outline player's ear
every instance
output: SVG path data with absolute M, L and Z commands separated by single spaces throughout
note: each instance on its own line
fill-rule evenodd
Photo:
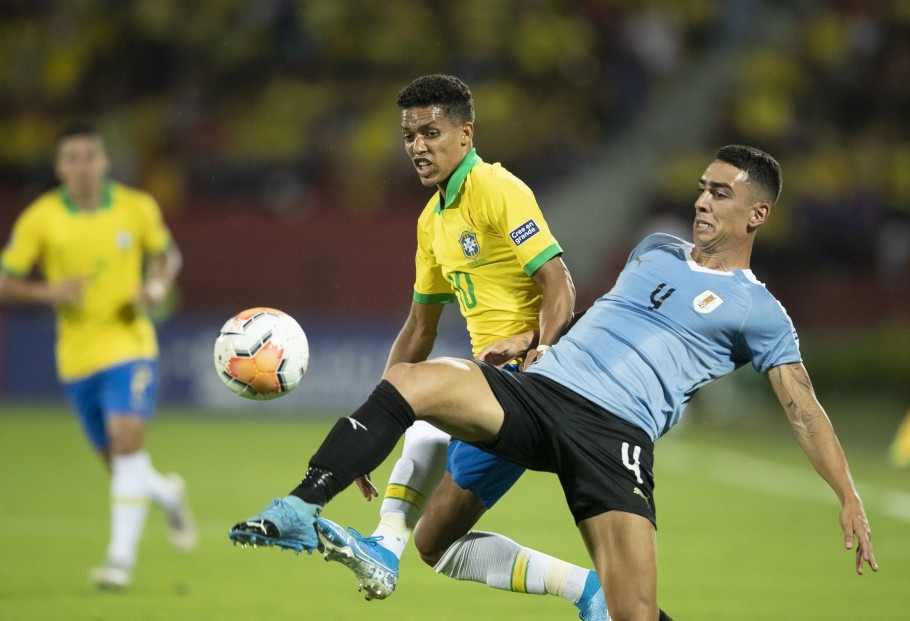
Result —
M 767 219 L 770 214 L 772 207 L 770 203 L 764 201 L 760 201 L 752 204 L 750 208 L 750 213 L 749 226 L 754 228 L 762 224 Z
M 474 126 L 473 122 L 468 121 L 463 124 L 461 128 L 461 145 L 466 146 L 472 143 L 473 140 Z

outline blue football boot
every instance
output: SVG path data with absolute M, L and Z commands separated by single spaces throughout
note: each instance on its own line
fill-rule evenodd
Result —
M 310 553 L 320 545 L 314 526 L 315 521 L 321 510 L 320 506 L 308 503 L 294 496 L 289 496 L 273 500 L 262 512 L 233 526 L 229 532 L 229 537 L 235 544 L 254 546 L 275 546 L 297 552 L 306 551 Z
M 366 600 L 387 598 L 395 589 L 399 573 L 399 559 L 394 553 L 380 544 L 381 536 L 364 537 L 353 528 L 344 529 L 335 523 L 319 517 L 316 521 L 316 530 L 327 561 L 337 561 L 349 568 L 355 575 L 359 582 L 359 591 L 364 592 Z
M 583 621 L 610 621 L 610 616 L 608 612 L 603 591 L 596 571 L 590 571 L 586 580 L 584 589 L 582 595 L 575 604 L 580 611 L 578 617 Z

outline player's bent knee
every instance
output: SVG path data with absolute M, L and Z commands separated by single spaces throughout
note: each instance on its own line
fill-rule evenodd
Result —
M 422 530 L 419 523 L 414 533 L 414 544 L 423 562 L 432 567 L 436 566 L 446 552 L 447 547 L 431 534 L 426 529 Z
M 421 385 L 418 364 L 410 363 L 396 363 L 384 372 L 383 379 L 389 382 L 408 402 L 416 411 L 416 407 L 420 402 L 420 391 Z
M 400 362 L 394 364 L 385 371 L 385 372 L 382 378 L 397 386 L 399 384 L 406 382 L 410 369 L 416 365 L 413 363 Z
M 473 366 L 470 362 L 454 358 L 440 358 L 419 363 L 396 363 L 385 372 L 383 378 L 392 384 L 411 405 L 417 410 L 418 419 L 420 406 L 428 402 L 433 402 L 438 394 L 442 392 L 464 380 L 465 373 L 470 371 Z

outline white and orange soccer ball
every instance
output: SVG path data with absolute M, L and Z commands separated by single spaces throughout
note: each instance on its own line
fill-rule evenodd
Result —
M 309 357 L 308 340 L 302 328 L 291 316 L 279 310 L 265 307 L 257 307 L 242 311 L 227 321 L 222 328 L 215 342 L 214 361 L 217 373 L 227 387 L 235 393 L 248 399 L 265 400 L 283 396 L 298 386 L 306 373 Z

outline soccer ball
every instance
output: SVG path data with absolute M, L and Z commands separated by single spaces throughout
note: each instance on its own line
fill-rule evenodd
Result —
M 258 307 L 245 310 L 228 320 L 221 329 L 214 346 L 214 362 L 217 373 L 227 387 L 235 393 L 248 399 L 265 400 L 283 396 L 298 386 L 306 372 L 309 358 L 309 349 L 306 335 L 298 323 L 290 315 L 272 308 Z

